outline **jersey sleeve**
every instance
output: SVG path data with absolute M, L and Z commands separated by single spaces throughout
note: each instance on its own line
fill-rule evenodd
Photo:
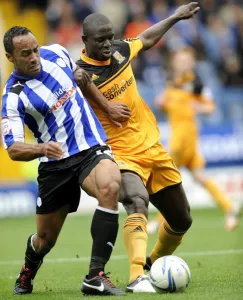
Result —
M 17 94 L 12 93 L 8 93 L 2 96 L 2 119 L 1 124 L 2 130 L 2 134 L 4 146 L 5 149 L 9 148 L 14 142 L 24 142 L 24 115 L 25 113 L 24 106 L 21 100 Z
M 138 53 L 142 50 L 143 46 L 142 41 L 138 38 L 132 38 L 128 39 L 123 40 L 128 43 L 130 48 L 130 60 L 136 57 Z

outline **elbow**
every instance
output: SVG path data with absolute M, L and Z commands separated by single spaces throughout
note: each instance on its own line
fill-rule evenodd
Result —
M 18 152 L 14 144 L 13 144 L 7 149 L 8 153 L 8 154 L 11 160 L 15 161 L 19 161 L 20 160 L 19 157 Z
M 18 156 L 15 151 L 9 150 L 8 149 L 8 154 L 11 160 L 16 161 L 20 160 L 18 158 Z

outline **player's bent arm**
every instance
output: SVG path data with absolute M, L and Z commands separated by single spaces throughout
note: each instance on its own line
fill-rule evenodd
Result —
M 175 12 L 173 15 L 166 19 L 157 23 L 146 30 L 137 37 L 142 41 L 143 45 L 143 49 L 141 50 L 147 50 L 153 47 L 163 36 L 174 24 L 181 20 L 186 19 L 192 18 L 194 14 L 197 13 L 200 8 L 196 6 L 199 3 L 195 2 L 188 3 L 190 4 L 180 6 Z
M 11 159 L 15 161 L 30 161 L 40 157 L 45 156 L 49 158 L 59 159 L 63 156 L 63 151 L 59 143 L 50 141 L 51 142 L 34 145 L 21 142 L 14 142 L 11 146 L 7 148 L 8 154 Z
M 123 122 L 127 121 L 130 117 L 131 113 L 130 110 L 127 105 L 123 104 L 124 103 L 113 102 L 109 102 L 104 95 L 103 95 L 92 81 L 89 76 L 83 69 L 80 68 L 74 72 L 74 78 L 76 82 L 82 91 L 82 92 L 86 99 L 91 100 L 97 104 L 101 109 L 103 111 L 107 114 L 108 117 L 116 126 L 121 127 L 121 124 L 118 122 Z M 89 80 L 86 79 L 86 76 L 88 76 Z
M 215 110 L 215 105 L 213 101 L 204 99 L 202 102 L 199 100 L 201 102 L 198 102 L 197 112 L 203 114 L 210 114 L 214 112 Z
M 41 144 L 35 145 L 28 144 L 21 142 L 14 142 L 7 150 L 10 158 L 15 161 L 30 161 L 39 157 L 44 156 L 43 148 Z

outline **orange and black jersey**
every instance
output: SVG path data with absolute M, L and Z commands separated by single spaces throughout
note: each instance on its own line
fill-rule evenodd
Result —
M 76 62 L 80 67 L 87 71 L 93 81 L 108 101 L 117 102 L 121 102 L 127 105 L 131 111 L 131 117 L 128 122 L 124 123 L 122 128 L 117 128 L 107 117 L 103 111 L 90 98 L 89 101 L 97 116 L 101 122 L 105 130 L 108 137 L 108 143 L 112 146 L 112 150 L 124 155 L 129 154 L 133 154 L 141 152 L 147 149 L 156 143 L 160 138 L 160 136 L 155 117 L 139 94 L 131 65 L 131 61 L 143 47 L 141 39 L 129 39 L 124 41 L 116 40 L 114 44 L 111 58 L 106 61 L 97 61 L 90 58 L 85 55 L 85 50 L 82 51 L 80 60 Z
M 202 83 L 195 73 L 191 72 L 184 75 L 184 77 L 178 78 L 174 78 L 173 81 L 168 82 L 168 86 L 165 90 L 160 97 L 163 99 L 162 104 L 162 108 L 167 116 L 172 129 L 172 139 L 178 140 L 181 144 L 181 140 L 196 138 L 198 130 L 196 120 L 196 113 L 195 106 L 197 102 L 215 107 L 212 100 L 211 91 L 206 87 L 204 87 Z

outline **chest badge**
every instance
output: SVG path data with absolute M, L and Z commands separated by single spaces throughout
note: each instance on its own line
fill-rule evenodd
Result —
M 94 75 L 93 73 L 91 78 L 93 81 L 99 78 L 99 76 L 95 74 Z
M 58 58 L 56 61 L 57 64 L 61 67 L 66 67 L 66 64 L 62 58 Z
M 125 57 L 121 55 L 118 51 L 115 51 L 113 54 L 113 56 L 118 62 L 120 65 L 125 59 Z

